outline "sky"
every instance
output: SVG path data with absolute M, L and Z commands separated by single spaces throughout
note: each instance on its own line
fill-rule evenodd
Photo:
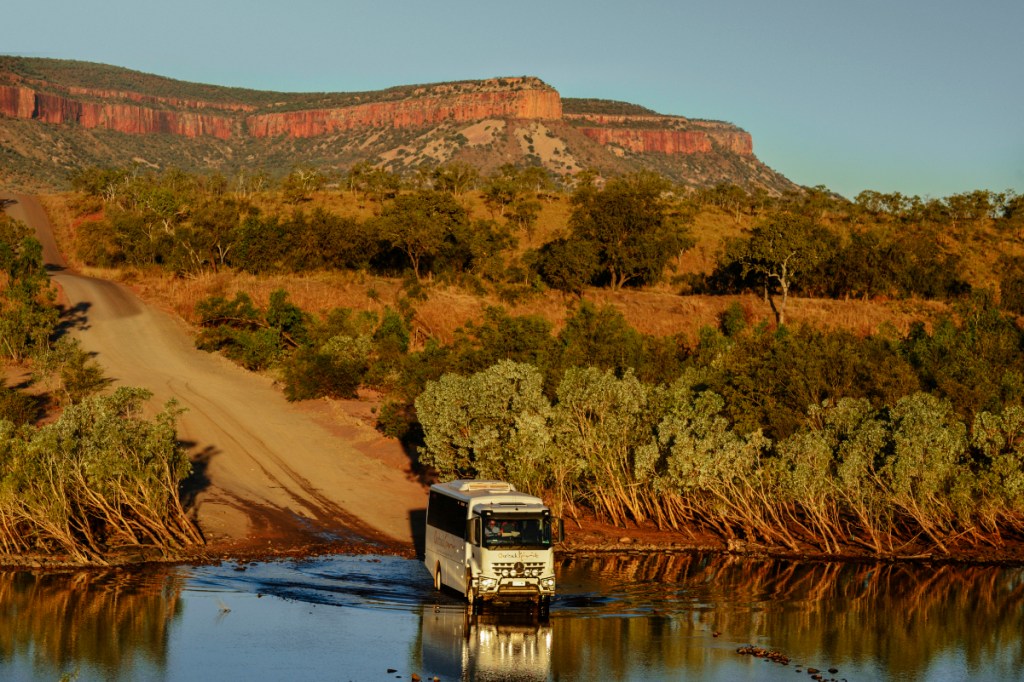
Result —
M 0 53 L 105 63 L 192 82 L 290 92 L 352 92 L 409 84 L 520 75 L 538 76 L 565 96 L 624 100 L 667 114 L 732 122 L 751 133 L 757 157 L 801 186 L 823 185 L 851 199 L 865 189 L 934 198 L 977 189 L 1024 191 L 1024 0 L 720 0 L 690 1 L 523 0 L 501 3 L 490 0 L 296 0 L 269 2 L 262 0 L 101 0 L 37 0 L 9 3 L 0 14 Z

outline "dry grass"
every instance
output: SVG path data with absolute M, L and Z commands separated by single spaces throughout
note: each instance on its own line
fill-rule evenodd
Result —
M 323 272 L 287 275 L 253 275 L 242 273 L 220 273 L 178 278 L 161 271 L 104 271 L 83 267 L 66 248 L 82 218 L 76 218 L 67 195 L 41 197 L 70 265 L 86 274 L 122 282 L 133 289 L 141 298 L 194 324 L 195 304 L 212 295 L 232 297 L 238 292 L 248 293 L 259 306 L 267 306 L 271 292 L 284 288 L 292 302 L 317 316 L 339 307 L 380 312 L 387 306 L 397 308 L 405 294 L 400 280 L 356 272 Z M 701 327 L 716 324 L 719 315 L 736 301 L 743 307 L 749 325 L 774 320 L 769 304 L 755 296 L 681 296 L 666 284 L 647 290 L 614 292 L 591 288 L 583 297 L 597 304 L 614 306 L 640 332 L 659 336 L 678 335 L 694 342 Z M 414 345 L 419 346 L 431 337 L 447 343 L 466 322 L 480 319 L 486 307 L 500 305 L 514 315 L 538 315 L 550 321 L 557 331 L 579 300 L 554 291 L 529 297 L 511 306 L 494 295 L 480 296 L 450 285 L 425 284 L 427 300 L 415 300 Z M 874 334 L 887 322 L 903 333 L 916 319 L 930 323 L 949 309 L 944 303 L 916 301 L 876 302 L 791 298 L 787 312 L 789 323 L 848 330 L 862 336 Z M 750 226 L 750 218 L 743 217 L 737 222 L 732 215 L 712 208 L 700 214 L 694 232 L 699 244 L 678 263 L 677 272 L 707 272 L 713 265 L 714 254 L 722 241 Z M 309 204 L 361 219 L 369 218 L 375 205 L 351 193 L 335 191 L 325 192 Z M 566 224 L 571 208 L 567 197 L 560 196 L 544 202 L 533 243 L 542 244 Z M 462 199 L 473 217 L 489 217 L 479 193 L 470 193 Z M 267 211 L 282 208 L 270 201 L 260 207 Z
M 281 288 L 289 292 L 289 301 L 318 316 L 338 307 L 381 313 L 387 305 L 396 310 L 404 293 L 400 280 L 349 272 L 323 272 L 301 275 L 262 276 L 234 273 L 211 274 L 187 279 L 176 278 L 157 271 L 145 273 L 91 272 L 95 276 L 121 280 L 146 301 L 194 323 L 195 305 L 213 294 L 230 298 L 240 291 L 249 294 L 258 305 L 266 307 L 272 292 Z M 620 311 L 628 322 L 640 332 L 657 336 L 679 335 L 693 344 L 701 327 L 716 325 L 719 315 L 737 301 L 742 307 L 749 325 L 774 321 L 772 311 L 766 301 L 751 295 L 727 296 L 682 296 L 666 291 L 613 291 L 592 288 L 583 298 L 600 306 L 609 305 Z M 495 297 L 477 295 L 450 285 L 426 285 L 427 299 L 412 301 L 416 312 L 413 324 L 414 347 L 420 347 L 430 338 L 446 343 L 453 339 L 456 331 L 470 321 L 480 321 L 487 306 L 502 306 L 514 315 L 535 315 L 547 319 L 557 331 L 580 300 L 550 291 L 511 306 Z M 817 328 L 845 329 L 861 336 L 875 335 L 884 324 L 891 324 L 899 333 L 906 333 L 912 322 L 920 320 L 929 324 L 949 310 L 946 304 L 913 300 L 884 303 L 791 298 L 786 312 L 790 324 L 808 324 Z

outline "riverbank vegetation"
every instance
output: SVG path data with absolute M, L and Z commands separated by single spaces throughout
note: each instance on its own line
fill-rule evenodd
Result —
M 60 328 L 60 314 L 43 264 L 41 246 L 24 224 L 0 214 L 0 267 L 4 271 L 0 292 L 0 353 L 7 362 L 31 371 L 35 379 L 27 381 L 34 391 L 0 385 L 0 555 L 15 556 L 37 555 L 58 556 L 71 563 L 106 563 L 114 552 L 159 554 L 202 542 L 198 532 L 182 508 L 178 488 L 192 468 L 175 435 L 175 406 L 169 405 L 152 419 L 142 417 L 143 402 L 150 397 L 146 391 L 122 387 L 110 394 L 98 394 L 108 384 L 95 362 Z
M 1016 316 L 1023 311 L 1024 253 L 1018 243 L 1024 219 L 1022 196 L 979 191 L 931 200 L 865 191 L 852 202 L 817 187 L 775 198 L 725 185 L 688 193 L 649 173 L 606 179 L 583 173 L 573 188 L 561 188 L 541 173 L 508 167 L 485 179 L 457 165 L 423 172 L 410 183 L 365 166 L 338 180 L 301 168 L 276 186 L 268 179 L 203 177 L 125 170 L 85 172 L 77 181 L 66 236 L 81 264 L 124 271 L 137 286 L 190 292 L 168 302 L 199 327 L 197 345 L 279 378 L 289 399 L 352 397 L 369 388 L 384 395 L 379 428 L 401 439 L 427 475 L 500 477 L 547 498 L 569 516 L 588 509 L 621 525 L 649 522 L 792 551 L 947 554 L 1024 539 L 1024 338 Z M 809 320 L 800 312 L 820 303 L 870 306 L 873 321 Z M 443 303 L 460 297 L 479 302 L 469 315 Z M 309 295 L 317 278 L 346 285 L 332 300 L 329 284 Z M 264 287 L 260 294 L 237 284 L 242 280 Z

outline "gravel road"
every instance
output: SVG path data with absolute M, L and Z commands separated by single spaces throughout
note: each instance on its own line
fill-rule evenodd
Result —
M 33 227 L 44 247 L 44 257 L 67 309 L 70 331 L 95 358 L 116 385 L 141 386 L 153 392 L 152 408 L 156 410 L 172 397 L 186 410 L 179 422 L 179 437 L 186 443 L 196 469 L 190 490 L 191 508 L 208 542 L 218 545 L 257 548 L 265 544 L 276 548 L 332 538 L 354 542 L 366 541 L 411 547 L 413 534 L 410 518 L 425 507 L 425 489 L 404 471 L 367 451 L 368 434 L 332 428 L 308 409 L 286 401 L 270 379 L 241 369 L 222 357 L 196 350 L 189 330 L 179 318 L 146 305 L 124 286 L 70 272 L 58 250 L 47 215 L 33 196 L 0 194 L 18 201 L 7 208 L 8 213 Z

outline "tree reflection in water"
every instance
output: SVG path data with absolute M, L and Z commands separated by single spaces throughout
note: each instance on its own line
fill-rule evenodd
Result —
M 7 662 L 30 656 L 24 663 L 45 679 L 56 679 L 61 673 L 72 674 L 82 665 L 114 673 L 127 669 L 140 657 L 159 669 L 163 668 L 167 657 L 168 638 L 173 622 L 181 613 L 181 591 L 185 582 L 181 577 L 164 571 L 131 572 L 114 570 L 56 573 L 0 572 L 0 640 L 3 644 L 2 660 Z
M 968 669 L 1004 670 L 1016 678 L 1024 668 L 1024 569 L 950 564 L 801 562 L 702 554 L 633 555 L 567 558 L 559 568 L 560 586 L 601 585 L 604 592 L 567 598 L 569 610 L 559 610 L 552 653 L 553 677 L 626 676 L 636 660 L 662 661 L 666 671 L 710 672 L 709 646 L 734 657 L 736 643 L 766 642 L 807 665 L 857 662 L 889 677 L 913 679 L 945 657 L 961 659 Z
M 548 618 L 503 612 L 467 614 L 461 597 L 436 593 L 418 561 L 335 556 L 304 561 L 181 569 L 146 569 L 58 574 L 0 573 L 0 679 L 54 679 L 81 670 L 81 679 L 281 679 L 280 670 L 289 671 L 294 679 L 367 679 L 391 667 L 443 679 L 594 680 L 599 679 L 791 679 L 797 665 L 840 669 L 839 679 L 1024 679 L 1024 569 L 950 564 L 798 562 L 717 555 L 670 553 L 565 558 L 558 567 L 559 591 Z M 748 643 L 781 651 L 793 660 L 789 667 L 737 655 L 737 648 Z M 218 600 L 229 597 L 232 611 L 226 617 Z

